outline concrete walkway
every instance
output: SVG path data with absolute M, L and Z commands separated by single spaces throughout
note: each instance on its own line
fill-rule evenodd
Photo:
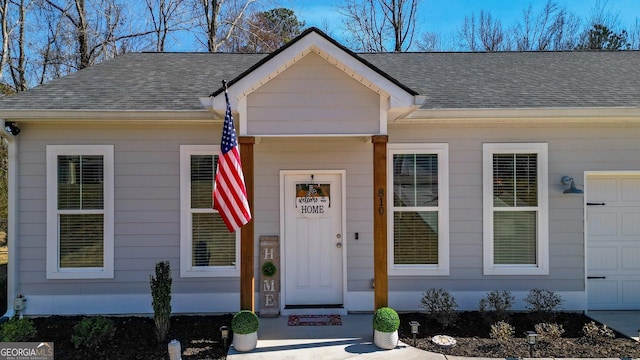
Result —
M 395 350 L 381 350 L 372 344 L 372 314 L 351 314 L 342 316 L 342 326 L 287 326 L 288 316 L 283 316 L 276 318 L 261 318 L 257 349 L 251 352 L 243 353 L 235 351 L 232 346 L 227 356 L 227 360 L 255 360 L 312 359 L 335 360 L 356 358 L 361 359 L 394 359 L 411 360 L 416 359 L 431 360 L 445 360 L 443 355 L 426 352 L 401 343 Z
M 450 356 L 424 351 L 402 343 L 394 350 L 381 350 L 372 344 L 372 314 L 350 314 L 342 316 L 342 326 L 287 326 L 288 316 L 283 316 L 276 318 L 260 318 L 259 342 L 255 351 L 244 353 L 237 352 L 231 347 L 227 356 L 227 360 L 266 360 L 309 359 L 338 360 L 347 359 L 366 360 L 387 359 L 412 360 L 416 359 L 429 360 L 465 360 L 465 358 Z M 638 329 L 640 329 L 640 311 L 618 311 L 616 312 L 590 312 L 588 315 L 627 336 L 638 339 Z
M 638 337 L 640 329 L 640 311 L 588 311 L 587 316 L 609 327 L 630 338 L 640 341 Z

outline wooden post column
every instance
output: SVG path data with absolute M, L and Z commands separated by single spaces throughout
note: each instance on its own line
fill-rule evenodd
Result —
M 387 258 L 387 178 L 386 170 L 387 158 L 387 148 L 388 136 L 384 135 L 372 136 L 373 150 L 373 182 L 374 218 L 373 220 L 374 232 L 374 302 L 375 310 L 381 307 L 388 306 L 388 281 Z
M 250 136 L 240 136 L 238 140 L 239 144 L 242 167 L 250 210 L 252 215 L 252 219 L 240 229 L 241 233 L 240 254 L 240 306 L 241 310 L 248 310 L 255 311 L 254 286 L 254 223 L 253 217 L 254 215 L 254 150 L 255 138 Z

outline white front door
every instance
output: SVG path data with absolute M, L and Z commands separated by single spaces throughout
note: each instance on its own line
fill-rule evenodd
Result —
M 281 175 L 283 203 L 283 256 L 284 279 L 283 294 L 285 307 L 324 306 L 330 305 L 339 306 L 343 304 L 343 268 L 345 244 L 343 235 L 343 173 L 337 171 L 297 172 L 283 171 Z
M 614 175 L 597 175 L 587 176 L 586 192 L 587 220 L 587 304 L 589 310 L 640 310 L 640 174 L 631 175 Z

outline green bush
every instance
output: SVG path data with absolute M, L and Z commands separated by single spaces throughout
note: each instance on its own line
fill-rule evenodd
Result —
M 93 349 L 102 347 L 109 344 L 115 333 L 115 327 L 112 320 L 106 318 L 101 316 L 93 316 L 91 317 L 85 317 L 74 326 L 73 333 L 71 340 L 76 348 L 82 348 Z
M 231 326 L 233 333 L 240 334 L 249 334 L 258 331 L 259 325 L 259 320 L 256 314 L 249 310 L 241 310 L 234 315 L 232 319 Z
M 152 299 L 152 304 L 154 311 L 154 317 L 156 338 L 159 343 L 165 342 L 169 333 L 171 310 L 171 292 L 172 282 L 170 264 L 167 260 L 156 264 L 155 271 L 155 277 L 150 276 L 150 284 Z
M 37 335 L 37 331 L 34 324 L 32 320 L 26 318 L 20 319 L 16 318 L 12 318 L 12 319 L 4 323 L 0 329 L 0 338 L 2 342 L 23 342 L 28 341 L 34 339 Z
M 431 288 L 425 292 L 421 300 L 421 306 L 425 309 L 428 316 L 436 321 L 446 328 L 454 324 L 458 317 L 457 308 L 458 306 L 453 296 L 447 291 L 443 289 L 435 289 Z
M 491 325 L 490 337 L 496 339 L 500 344 L 504 344 L 514 336 L 515 328 L 503 320 Z
M 373 319 L 373 328 L 378 331 L 386 333 L 390 333 L 394 332 L 398 330 L 400 324 L 400 320 L 398 314 L 394 309 L 387 307 L 381 307 L 374 312 Z

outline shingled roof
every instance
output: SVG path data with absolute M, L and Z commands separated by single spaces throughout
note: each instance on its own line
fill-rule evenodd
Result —
M 483 53 L 406 53 L 352 54 L 404 87 L 427 98 L 421 109 L 582 108 L 640 108 L 640 53 L 636 51 L 612 52 L 505 52 Z M 220 87 L 221 81 L 234 79 L 266 59 L 268 54 L 186 53 L 130 53 L 15 95 L 0 98 L 0 118 L 3 110 L 172 111 L 203 111 L 199 98 L 207 96 Z

